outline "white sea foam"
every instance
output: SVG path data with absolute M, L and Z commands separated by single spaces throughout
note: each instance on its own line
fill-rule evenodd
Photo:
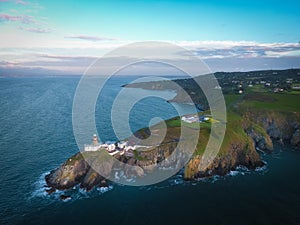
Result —
M 244 175 L 244 172 L 236 171 L 230 171 L 228 175 L 232 176 L 236 176 L 242 174 L 240 175 Z
M 108 191 L 113 189 L 113 186 L 111 185 L 107 187 L 98 187 L 95 189 L 101 193 L 104 193 Z
M 262 154 L 262 155 L 266 155 L 266 152 L 262 150 L 258 147 L 256 147 L 256 150 Z
M 184 184 L 184 182 L 183 175 L 180 173 L 176 175 L 169 179 L 169 183 L 171 186 Z
M 116 171 L 114 176 L 116 180 L 120 180 L 119 174 L 118 171 Z
M 45 176 L 49 174 L 49 172 L 46 172 L 42 174 L 34 184 L 34 191 L 33 191 L 31 196 L 32 198 L 35 197 L 47 197 L 48 193 L 46 191 L 45 185 L 46 186 Z
M 45 198 L 55 200 L 61 200 L 61 195 L 70 196 L 65 199 L 61 202 L 65 202 L 73 201 L 78 199 L 87 198 L 97 195 L 105 193 L 113 189 L 113 186 L 111 185 L 107 187 L 98 187 L 88 192 L 84 189 L 80 188 L 80 184 L 75 186 L 69 190 L 54 190 L 56 191 L 50 194 L 49 194 L 45 191 L 49 189 L 46 184 L 45 177 L 45 176 L 50 173 L 48 172 L 42 174 L 39 178 L 34 184 L 34 190 L 32 193 L 30 198 Z
M 255 169 L 256 172 L 260 172 L 264 173 L 268 171 L 268 168 L 266 163 L 263 167 L 259 167 Z
M 174 167 L 159 167 L 160 170 L 174 170 Z
M 252 171 L 247 168 L 247 167 L 240 165 L 241 166 L 237 166 L 236 169 L 238 171 L 248 172 Z
M 113 185 L 109 185 L 108 187 L 98 187 L 88 192 L 84 189 L 80 188 L 78 185 L 69 190 L 63 191 L 57 190 L 53 193 L 49 195 L 46 191 L 47 189 L 45 180 L 45 176 L 50 172 L 46 172 L 41 175 L 37 182 L 35 182 L 35 189 L 33 193 L 32 192 L 32 197 L 39 197 L 52 199 L 61 201 L 61 195 L 71 196 L 70 198 L 66 198 L 63 202 L 73 201 L 77 199 L 87 198 L 101 194 L 103 194 L 113 189 Z M 195 186 L 203 182 L 214 183 L 218 181 L 226 179 L 226 177 L 230 176 L 234 177 L 236 176 L 243 175 L 256 172 L 257 173 L 265 173 L 267 170 L 267 162 L 263 161 L 265 165 L 254 170 L 250 170 L 246 167 L 242 166 L 238 166 L 235 170 L 231 170 L 226 176 L 221 176 L 217 175 L 210 177 L 203 178 L 199 178 L 193 181 L 185 181 L 183 178 L 183 170 L 179 173 L 171 178 L 166 182 L 157 185 L 140 187 L 141 190 L 149 191 L 155 189 L 163 189 L 178 185 L 190 185 Z M 127 178 L 123 171 L 116 171 L 114 175 L 116 179 L 124 179 L 128 182 L 135 182 L 135 177 Z M 166 167 L 162 169 L 167 169 Z M 124 186 L 119 184 L 117 185 Z

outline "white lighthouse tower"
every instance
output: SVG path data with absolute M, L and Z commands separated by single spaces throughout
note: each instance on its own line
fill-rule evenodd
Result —
M 93 136 L 92 142 L 93 140 L 93 145 L 96 146 L 98 146 L 99 145 L 97 136 L 95 133 Z
M 86 145 L 84 145 L 84 151 L 95 151 L 99 150 L 101 146 L 98 141 L 98 138 L 96 134 L 94 134 L 92 140 L 92 144 Z

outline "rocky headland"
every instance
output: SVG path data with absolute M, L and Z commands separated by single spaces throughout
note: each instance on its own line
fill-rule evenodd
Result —
M 49 173 L 45 178 L 49 194 L 57 189 L 62 190 L 69 189 L 77 185 L 88 190 L 100 186 L 106 186 L 110 177 L 114 177 L 117 169 L 122 170 L 122 174 L 128 178 L 133 177 L 143 177 L 152 172 L 153 168 L 158 166 L 166 168 L 184 168 L 184 179 L 190 180 L 217 175 L 224 175 L 239 166 L 243 166 L 252 169 L 265 166 L 258 152 L 272 153 L 274 141 L 291 146 L 296 149 L 300 149 L 300 122 L 299 95 L 286 92 L 278 94 L 263 90 L 258 92 L 251 90 L 242 95 L 230 94 L 224 95 L 227 108 L 226 132 L 220 149 L 216 157 L 210 158 L 204 157 L 204 153 L 211 131 L 211 125 L 200 122 L 200 133 L 193 137 L 193 126 L 183 123 L 180 117 L 173 118 L 165 121 L 167 132 L 164 140 L 151 143 L 152 148 L 134 151 L 133 156 L 115 155 L 114 160 L 101 152 L 79 152 L 70 158 L 60 166 Z M 172 101 L 187 103 L 177 86 L 168 81 L 131 84 L 123 86 L 134 88 L 143 88 L 153 90 L 175 90 L 177 94 Z M 176 81 L 192 98 L 198 108 L 207 109 L 207 102 L 203 100 L 203 94 L 195 85 L 193 80 L 185 79 Z M 179 138 L 182 126 L 186 126 L 191 133 L 190 138 L 186 138 L 180 146 L 182 154 L 172 154 L 179 143 Z M 160 130 L 160 125 L 158 124 L 150 128 L 145 128 L 138 131 L 131 138 L 147 139 L 151 132 Z M 222 88 L 231 83 L 231 79 L 221 74 L 218 80 L 222 82 Z M 185 152 L 194 151 L 191 159 Z M 198 140 L 196 147 L 190 144 L 194 140 Z M 103 177 L 96 171 L 101 171 Z M 122 162 L 121 167 L 117 162 Z M 203 164 L 208 165 L 203 168 Z
M 227 127 L 224 142 L 217 156 L 212 161 L 207 168 L 201 169 L 201 164 L 202 153 L 196 154 L 184 165 L 185 160 L 185 155 L 176 156 L 172 154 L 177 145 L 177 139 L 169 136 L 162 144 L 146 151 L 136 152 L 133 157 L 116 155 L 115 158 L 124 163 L 135 167 L 123 167 L 124 175 L 128 177 L 138 177 L 147 176 L 156 165 L 163 161 L 162 167 L 184 167 L 184 179 L 194 179 L 216 175 L 224 175 L 233 170 L 238 166 L 244 166 L 250 169 L 254 169 L 264 165 L 257 150 L 264 151 L 268 153 L 272 152 L 273 146 L 273 141 L 277 141 L 283 144 L 289 144 L 296 148 L 300 148 L 300 137 L 299 132 L 300 124 L 299 113 L 294 112 L 286 113 L 271 110 L 269 111 L 248 111 L 243 113 L 243 116 L 238 118 L 237 121 L 227 121 L 232 124 Z M 64 163 L 56 169 L 50 172 L 45 178 L 49 194 L 56 189 L 63 190 L 69 189 L 77 185 L 87 190 L 91 190 L 94 187 L 100 187 L 107 186 L 108 180 L 95 171 L 95 166 L 87 158 L 96 160 L 98 156 L 104 158 L 96 152 L 79 152 L 70 158 Z M 114 176 L 114 166 L 118 166 L 108 156 L 105 160 L 101 160 L 101 163 L 97 162 L 96 170 L 99 171 L 107 177 Z M 136 132 L 135 136 L 143 137 L 150 131 L 146 128 Z M 207 137 L 205 132 L 201 132 L 199 140 Z M 201 141 L 200 148 L 205 147 L 206 143 Z

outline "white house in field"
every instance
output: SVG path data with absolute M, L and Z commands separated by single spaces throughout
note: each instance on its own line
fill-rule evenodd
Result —
M 182 115 L 181 120 L 187 123 L 199 122 L 199 117 L 196 115 L 185 115 L 187 116 L 183 116 Z

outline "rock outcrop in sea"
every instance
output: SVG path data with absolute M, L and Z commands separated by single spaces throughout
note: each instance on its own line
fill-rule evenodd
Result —
M 87 191 L 98 185 L 105 185 L 105 181 L 88 163 L 85 159 L 80 152 L 70 158 L 64 163 L 56 169 L 50 172 L 45 178 L 46 182 L 48 186 L 55 189 L 62 190 L 69 189 L 75 186 L 80 184 L 80 187 L 85 188 Z

